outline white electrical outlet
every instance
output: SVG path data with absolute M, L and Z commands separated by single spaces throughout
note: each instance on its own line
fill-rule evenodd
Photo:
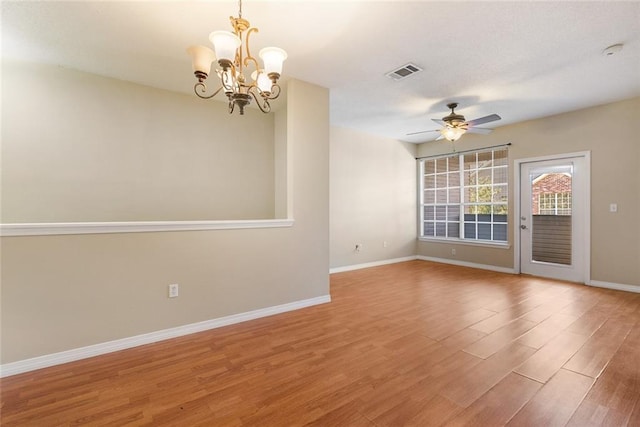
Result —
M 179 284 L 170 284 L 168 287 L 168 297 L 170 298 L 174 298 L 179 296 Z
M 456 249 L 454 248 L 455 249 L 451 249 L 451 253 L 452 255 L 456 255 Z
M 356 244 L 355 247 L 355 252 L 358 253 L 360 252 L 362 248 L 362 244 Z
M 383 246 L 384 248 L 388 247 L 388 242 L 386 241 L 383 242 Z

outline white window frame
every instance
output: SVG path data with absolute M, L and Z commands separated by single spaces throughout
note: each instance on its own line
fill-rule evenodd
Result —
M 465 184 L 464 175 L 465 171 L 464 162 L 465 155 L 476 155 L 489 152 L 493 154 L 497 151 L 507 151 L 507 165 L 496 166 L 493 164 L 485 168 L 479 167 L 474 170 L 491 170 L 491 187 L 495 185 L 494 172 L 498 169 L 504 169 L 507 178 L 509 171 L 508 151 L 505 145 L 503 147 L 480 150 L 467 151 L 432 157 L 419 159 L 419 177 L 418 181 L 419 203 L 419 241 L 432 241 L 486 246 L 509 247 L 508 238 L 509 229 L 508 210 L 508 200 L 497 202 L 465 202 L 465 189 L 482 187 L 479 183 L 471 186 Z M 459 186 L 446 187 L 448 196 L 446 202 L 438 202 L 435 196 L 435 190 L 442 189 L 436 185 L 434 189 L 434 203 L 425 203 L 425 161 L 436 161 L 445 158 L 450 158 L 458 156 L 459 162 Z M 465 221 L 465 207 L 474 206 L 504 206 L 507 210 L 507 221 L 494 221 L 493 217 L 488 221 L 479 221 L 478 217 L 475 221 Z M 425 210 L 426 206 L 433 206 L 434 210 L 433 222 L 435 227 L 438 222 L 444 223 L 446 236 L 425 236 Z M 436 214 L 436 206 L 457 206 L 458 221 L 451 221 L 446 214 L 444 220 L 438 220 Z M 491 235 L 491 240 L 478 238 L 478 227 L 481 223 L 490 225 Z M 494 240 L 494 225 L 504 225 L 506 232 L 506 240 Z M 470 223 L 476 224 L 475 238 L 465 238 L 465 225 Z M 451 188 L 459 188 L 459 201 L 451 202 L 449 198 Z M 458 236 L 449 237 L 449 224 L 458 222 Z M 504 194 L 508 195 L 508 178 L 505 183 L 497 183 L 504 188 Z M 437 168 L 434 172 L 434 181 L 437 181 L 438 172 Z M 448 166 L 446 172 L 440 172 L 450 174 Z

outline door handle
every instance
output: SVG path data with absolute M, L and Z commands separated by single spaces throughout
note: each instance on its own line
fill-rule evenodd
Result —
M 522 225 L 519 227 L 523 230 L 526 230 L 527 228 L 527 226 L 526 225 Z

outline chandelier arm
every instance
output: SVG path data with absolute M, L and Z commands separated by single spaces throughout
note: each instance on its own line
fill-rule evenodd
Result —
M 224 88 L 226 92 L 235 92 L 235 85 L 238 83 L 234 77 L 236 74 L 236 66 L 232 63 L 229 70 L 225 71 L 221 71 L 220 78 L 222 84 L 222 88 Z
M 262 99 L 270 100 L 274 100 L 278 98 L 281 92 L 281 87 L 277 84 L 273 84 L 270 92 L 265 92 L 260 89 L 257 85 L 252 85 L 251 89 L 255 89 Z
M 277 84 L 273 84 L 271 88 L 271 93 L 268 97 L 268 99 L 273 100 L 278 98 L 281 92 L 281 87 Z
M 205 83 L 203 82 L 199 82 L 194 85 L 194 91 L 197 96 L 203 99 L 210 99 L 217 95 L 222 89 L 222 87 L 218 88 L 213 94 L 209 95 L 204 95 L 206 92 L 207 88 Z M 200 93 L 198 92 L 198 88 L 200 88 Z
M 252 27 L 247 30 L 245 37 L 246 53 L 246 57 L 244 58 L 243 65 L 246 67 L 250 66 L 249 65 L 249 61 L 252 61 L 256 70 L 259 70 L 259 65 L 256 59 L 251 55 L 250 50 L 250 45 L 249 41 L 250 39 L 250 35 L 254 32 L 259 32 L 258 28 Z
M 255 100 L 258 107 L 263 113 L 267 113 L 271 111 L 271 107 L 268 101 L 270 99 L 262 95 L 260 100 L 256 94 L 256 90 L 260 91 L 255 86 L 251 87 L 249 91 L 248 91 L 254 99 Z

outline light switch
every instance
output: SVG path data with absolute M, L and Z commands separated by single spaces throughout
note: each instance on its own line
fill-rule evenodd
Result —
M 609 207 L 610 212 L 615 213 L 617 212 L 618 208 L 616 203 L 611 203 Z

